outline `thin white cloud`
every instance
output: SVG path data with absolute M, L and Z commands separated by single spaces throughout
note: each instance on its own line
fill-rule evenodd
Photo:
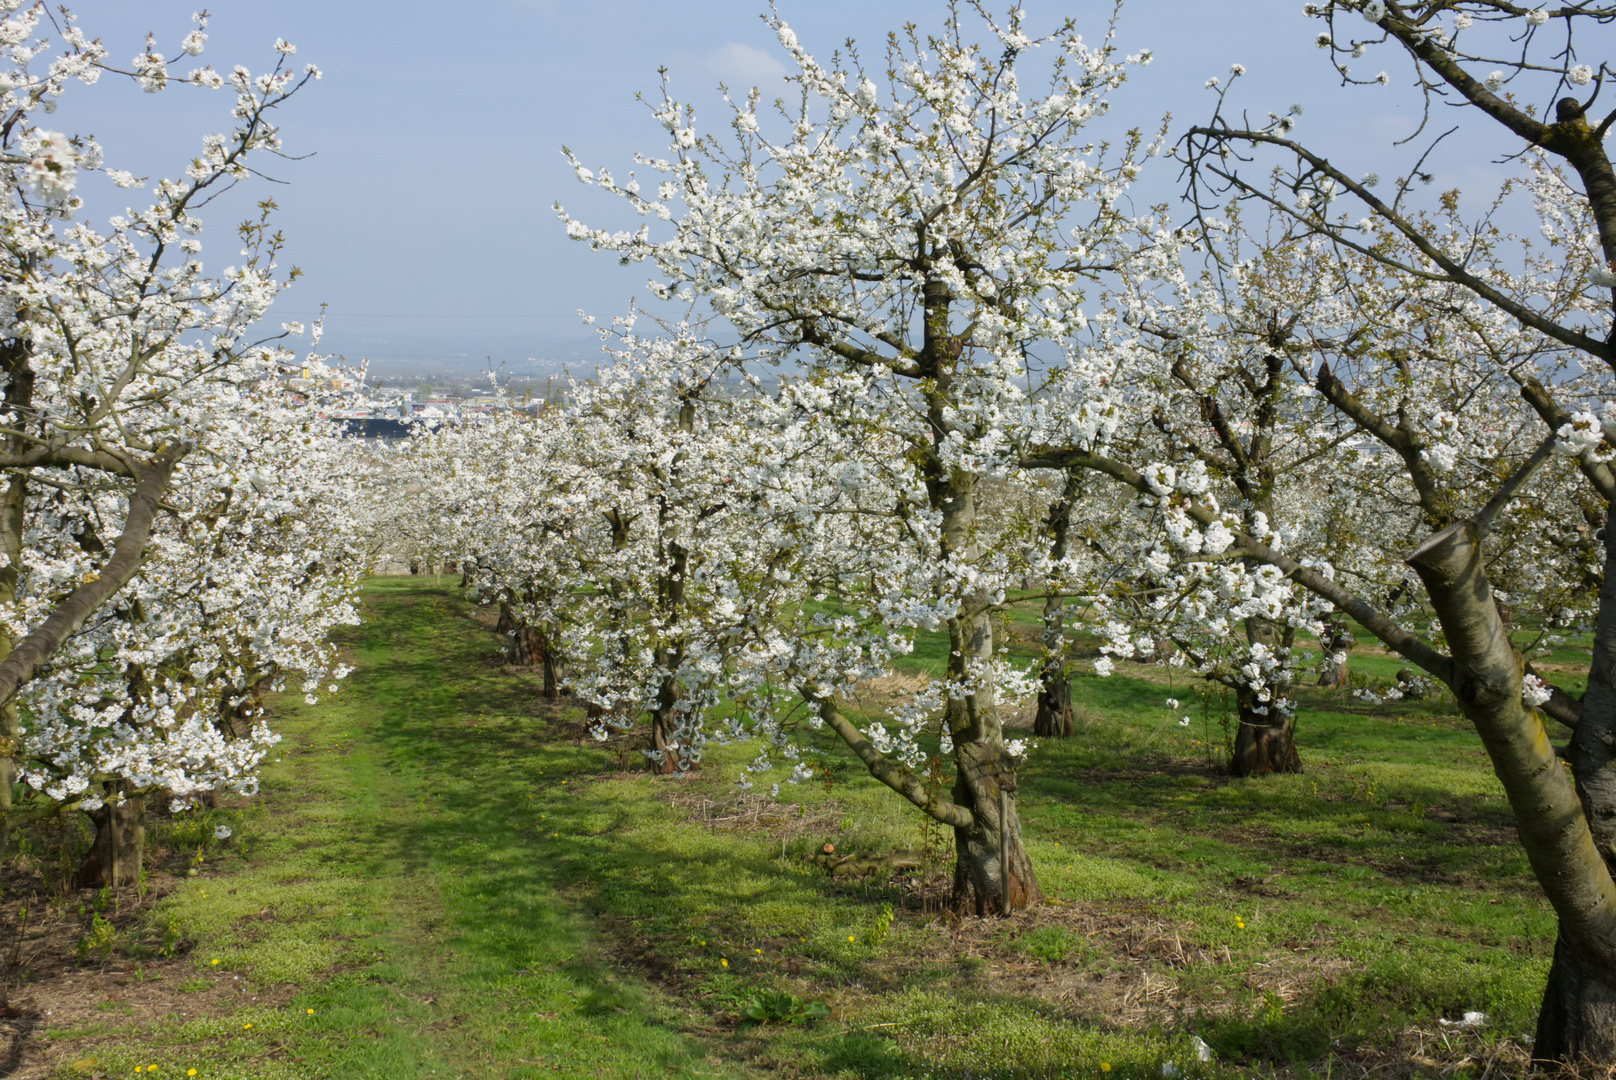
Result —
M 704 57 L 708 71 L 730 85 L 736 87 L 766 86 L 788 74 L 783 64 L 767 51 L 737 41 L 727 41 Z

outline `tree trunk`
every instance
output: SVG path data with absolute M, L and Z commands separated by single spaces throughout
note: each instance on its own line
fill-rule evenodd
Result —
M 5 559 L 0 571 L 0 605 L 9 608 L 18 601 L 17 589 L 24 545 L 24 514 L 28 492 L 28 472 L 20 470 L 9 476 L 0 505 L 0 555 Z M 13 809 L 13 791 L 20 754 L 20 726 L 17 703 L 12 699 L 0 704 L 0 865 L 8 853 Z M 8 379 L 3 396 L 9 411 L 26 415 L 30 409 L 35 379 L 30 363 L 30 349 L 24 340 L 10 340 L 0 347 L 0 362 Z M 0 628 L 0 661 L 8 658 L 17 644 L 10 634 Z M 22 436 L 8 436 L 3 443 L 4 449 L 12 453 L 26 445 Z
M 1289 697 L 1289 660 L 1284 658 L 1263 673 L 1261 688 L 1245 684 L 1237 686 L 1238 729 L 1229 765 L 1231 775 L 1242 777 L 1302 772 L 1302 765 L 1294 743 L 1293 711 Z M 1268 619 L 1253 617 L 1245 620 L 1247 637 L 1255 654 L 1258 646 L 1273 657 L 1289 657 L 1290 636 Z
M 671 703 L 653 710 L 651 730 L 652 750 L 658 755 L 648 759 L 652 773 L 659 775 L 669 775 L 688 770 L 692 766 L 687 759 L 689 746 L 679 732 L 675 709 Z
M 145 798 L 143 794 L 124 795 L 121 802 L 113 803 L 119 797 L 113 784 L 107 784 L 107 801 L 97 810 L 87 812 L 96 829 L 94 843 L 78 868 L 74 881 L 77 888 L 122 887 L 136 885 L 143 858 L 144 841 Z
M 548 635 L 541 632 L 537 637 L 541 646 L 539 656 L 543 677 L 543 697 L 549 700 L 557 700 L 561 697 L 560 686 L 561 665 Z
M 536 640 L 537 634 L 533 628 L 525 625 L 519 625 L 510 632 L 512 643 L 512 659 L 518 666 L 527 667 L 533 666 L 541 650 Z
M 1604 1066 L 1616 1061 L 1616 973 L 1561 936 L 1557 937 L 1553 959 L 1539 1015 L 1532 1056 L 1539 1061 Z
M 1052 587 L 1043 608 L 1043 635 L 1044 657 L 1041 672 L 1041 684 L 1033 733 L 1040 737 L 1063 737 L 1073 734 L 1070 681 L 1064 661 L 1064 598 Z M 1081 471 L 1073 469 L 1067 472 L 1061 498 L 1050 506 L 1046 524 L 1051 540 L 1050 557 L 1057 562 L 1066 556 L 1072 508 L 1081 491 Z
M 1263 707 L 1249 689 L 1242 687 L 1237 692 L 1239 723 L 1229 769 L 1231 774 L 1238 777 L 1263 776 L 1278 773 L 1299 773 L 1303 771 L 1299 756 L 1294 744 L 1293 717 L 1289 709 L 1280 707 L 1271 699 L 1264 713 L 1256 711 Z
M 651 729 L 652 755 L 648 759 L 652 772 L 659 775 L 669 775 L 689 770 L 694 763 L 690 758 L 690 744 L 682 726 L 681 713 L 678 708 L 682 693 L 682 685 L 676 676 L 666 675 L 661 682 L 656 705 L 651 712 Z M 659 659 L 665 668 L 670 670 L 677 667 L 678 657 L 673 651 L 664 651 Z
M 1616 613 L 1616 545 L 1609 545 L 1588 686 L 1569 754 L 1575 784 L 1550 744 L 1538 712 L 1522 704 L 1522 664 L 1499 616 L 1484 569 L 1478 527 L 1466 519 L 1428 538 L 1407 560 L 1425 584 L 1452 654 L 1451 668 L 1440 673 L 1476 727 L 1514 811 L 1523 848 L 1560 921 L 1555 957 L 1540 1014 L 1534 1058 L 1576 1066 L 1589 1063 L 1606 1068 L 1616 1061 L 1616 891 L 1607 860 L 1616 821 L 1616 778 L 1609 767 L 1616 753 Z
M 956 862 L 952 900 L 957 911 L 978 915 L 1006 913 L 1038 904 L 1043 899 L 1029 858 L 1024 848 L 1015 809 L 1016 776 L 1014 763 L 1006 750 L 993 687 L 989 684 L 972 693 L 948 699 L 944 714 L 954 745 L 956 777 L 952 792 L 954 804 L 971 812 L 970 824 L 955 826 Z M 963 598 L 962 611 L 948 622 L 951 650 L 947 671 L 950 681 L 967 682 L 970 673 L 994 661 L 990 598 L 979 588 Z M 970 560 L 976 556 L 974 476 L 958 474 L 930 484 L 933 503 L 943 510 L 943 551 Z
M 1578 933 L 1562 913 L 1553 960 L 1539 1017 L 1533 1057 L 1539 1060 L 1610 1067 L 1616 1061 L 1616 959 L 1610 948 L 1600 949 L 1599 935 Z M 1580 717 L 1570 741 L 1569 758 L 1581 807 L 1595 846 L 1609 875 L 1616 852 L 1616 747 L 1616 581 L 1616 560 L 1609 539 L 1588 685 L 1580 706 Z M 1500 609 L 1501 630 L 1507 635 L 1507 619 Z M 1615 517 L 1606 526 L 1607 539 L 1616 527 Z
M 970 826 L 955 828 L 956 862 L 952 894 L 955 911 L 980 916 L 1009 913 L 1035 905 L 1043 900 L 1031 862 L 1022 841 L 1015 801 L 1016 779 L 1006 756 L 980 744 L 956 745 L 956 764 L 959 769 L 952 792 L 955 804 L 969 809 L 974 817 Z
M 1037 710 L 1033 730 L 1035 737 L 1062 737 L 1071 735 L 1074 730 L 1071 702 L 1071 688 L 1068 674 L 1058 666 L 1047 663 L 1041 673 L 1041 687 L 1037 701 Z
M 1328 623 L 1326 629 L 1327 636 L 1319 642 L 1323 656 L 1322 670 L 1319 679 L 1319 685 L 1329 687 L 1343 687 L 1347 685 L 1348 668 L 1346 654 L 1356 643 L 1355 637 L 1344 622 Z M 1340 661 L 1333 660 L 1337 656 L 1341 657 Z

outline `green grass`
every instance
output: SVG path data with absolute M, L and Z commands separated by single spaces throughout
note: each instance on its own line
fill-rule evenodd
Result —
M 458 605 L 408 582 L 380 581 L 371 586 L 366 626 L 346 637 L 359 666 L 345 691 L 316 707 L 284 704 L 280 760 L 266 772 L 263 805 L 239 830 L 256 841 L 250 860 L 224 877 L 198 878 L 164 901 L 155 917 L 177 923 L 195 942 L 196 980 L 243 980 L 255 989 L 290 983 L 302 989 L 282 1005 L 92 1033 L 56 1032 L 57 1042 L 85 1041 L 66 1053 L 114 1076 L 154 1062 L 169 1076 L 195 1067 L 201 1077 L 634 1076 L 734 1076 L 746 1070 L 715 1065 L 701 1044 L 680 1034 L 682 1011 L 613 961 L 608 943 L 558 882 L 568 861 L 560 844 L 541 842 L 542 817 L 563 780 L 600 756 L 540 743 L 544 725 L 526 713 L 532 690 L 490 666 L 491 638 L 458 616 Z
M 1054 903 L 1017 919 L 951 922 L 906 888 L 833 879 L 803 858 L 828 842 L 844 853 L 932 848 L 933 870 L 947 871 L 937 832 L 818 735 L 828 766 L 814 783 L 741 793 L 734 786 L 755 746 L 709 747 L 699 776 L 658 780 L 639 772 L 633 746 L 585 739 L 576 714 L 539 702 L 529 677 L 500 673 L 497 640 L 472 622 L 451 589 L 387 578 L 368 587 L 366 626 L 344 638 L 359 667 L 343 693 L 315 707 L 283 703 L 284 751 L 239 833 L 252 852 L 226 874 L 195 879 L 156 911 L 197 944 L 189 983 L 297 984 L 285 1003 L 157 1022 L 109 1013 L 101 1029 L 54 1035 L 113 1076 L 145 1061 L 207 1077 L 383 1077 L 472 1076 L 1099 1077 L 1159 1077 L 1169 1061 L 1185 1076 L 1344 1075 L 1348 1062 L 1410 1070 L 1415 1056 L 1449 1065 L 1531 1029 L 1555 926 L 1514 839 L 1512 822 L 1475 735 L 1436 702 L 1403 701 L 1377 712 L 1332 692 L 1303 688 L 1299 727 L 1306 774 L 1235 782 L 1220 773 L 1228 702 L 1162 670 L 1123 665 L 1113 679 L 1074 678 L 1081 728 L 1072 739 L 1044 741 L 1021 776 L 1020 812 L 1040 882 Z M 742 1025 L 742 1015 L 772 992 L 830 1006 L 830 1019 Z M 1429 1045 L 1419 1033 L 1473 1008 L 1490 1014 L 1484 1030 Z M 1192 1035 L 1219 1052 L 1212 1066 L 1195 1061 Z M 911 661 L 921 669 L 937 645 L 923 636 Z

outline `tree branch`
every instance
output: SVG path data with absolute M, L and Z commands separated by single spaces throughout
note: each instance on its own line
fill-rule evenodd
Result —
M 955 828 L 969 828 L 975 820 L 971 811 L 952 802 L 928 793 L 919 778 L 907 770 L 900 768 L 874 747 L 833 702 L 803 689 L 801 694 L 863 762 L 872 776 L 905 798 L 937 821 Z
M 182 443 L 167 448 L 144 469 L 130 497 L 126 523 L 114 546 L 114 555 L 93 580 L 80 584 L 0 665 L 0 704 L 11 700 L 22 685 L 31 680 L 69 636 L 133 578 L 143 561 L 158 505 L 172 478 L 176 465 L 190 448 Z

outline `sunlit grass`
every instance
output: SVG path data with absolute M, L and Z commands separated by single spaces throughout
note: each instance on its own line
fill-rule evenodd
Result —
M 897 887 L 835 880 L 803 858 L 829 843 L 842 852 L 920 851 L 929 841 L 924 820 L 817 734 L 828 768 L 769 803 L 760 792 L 787 770 L 761 776 L 742 819 L 734 786 L 755 746 L 710 747 L 698 776 L 663 780 L 620 768 L 638 759 L 581 739 L 576 714 L 543 716 L 530 679 L 501 673 L 495 638 L 473 624 L 452 589 L 384 579 L 369 587 L 370 621 L 346 641 L 360 666 L 345 693 L 318 707 L 284 705 L 285 754 L 266 780 L 267 811 L 243 822 L 253 855 L 226 876 L 195 879 L 160 910 L 195 940 L 196 979 L 298 984 L 286 1004 L 229 1015 L 62 1034 L 110 1075 L 161 1062 L 159 1075 L 294 1076 L 784 1075 L 846 1078 L 1007 1076 L 1158 1076 L 1169 1062 L 1185 1076 L 1302 1070 L 1344 1048 L 1390 1046 L 1404 1029 L 1475 1008 L 1489 1013 L 1488 1039 L 1530 1030 L 1554 932 L 1477 739 L 1441 702 L 1409 702 L 1383 716 L 1336 692 L 1304 687 L 1298 726 L 1305 774 L 1235 782 L 1221 774 L 1228 704 L 1181 674 L 1128 667 L 1108 681 L 1077 675 L 1078 735 L 1042 743 L 1022 773 L 1018 804 L 1039 881 L 1055 903 L 1041 916 L 981 926 L 953 944 L 948 922 Z M 829 1004 L 831 1019 L 739 1029 L 738 1016 L 766 990 Z M 1117 1016 L 1120 988 L 1148 973 L 1176 1004 Z M 1129 951 L 1127 925 L 1173 937 L 1184 961 Z M 1223 1056 L 1215 1066 L 1197 1063 L 1190 1038 L 1200 1035 Z M 1040 972 L 1076 993 L 1040 997 Z M 921 638 L 914 662 L 937 662 L 937 641 Z

